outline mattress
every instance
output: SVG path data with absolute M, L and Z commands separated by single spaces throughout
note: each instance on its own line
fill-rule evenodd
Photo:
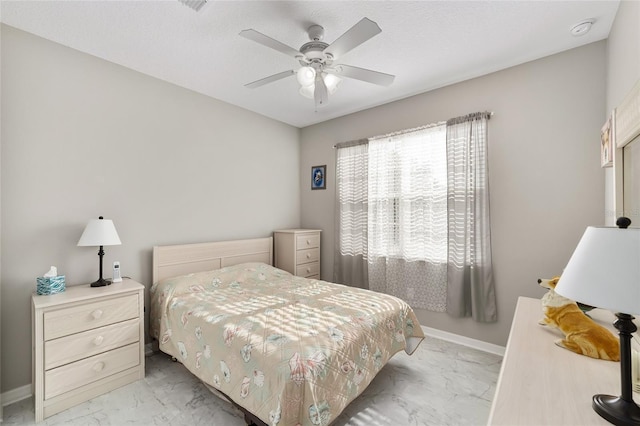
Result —
M 425 337 L 411 307 L 402 300 L 388 295 L 333 283 L 294 276 L 287 272 L 262 263 L 246 263 L 216 270 L 165 279 L 154 284 L 151 289 L 151 333 L 159 342 L 162 351 L 175 357 L 193 374 L 266 423 L 272 425 L 328 425 L 361 393 L 390 358 L 402 349 L 410 355 Z

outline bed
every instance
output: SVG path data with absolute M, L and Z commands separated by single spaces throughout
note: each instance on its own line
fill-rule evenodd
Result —
M 247 423 L 275 425 L 328 425 L 361 393 L 390 358 L 402 349 L 410 355 L 425 337 L 412 309 L 400 299 L 379 293 L 296 276 L 272 266 L 272 238 L 198 244 L 153 247 L 153 284 L 151 290 L 150 333 L 158 342 L 160 350 L 174 357 L 213 391 L 243 410 Z

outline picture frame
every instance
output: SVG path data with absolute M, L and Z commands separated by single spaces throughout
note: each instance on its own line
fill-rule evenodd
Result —
M 326 189 L 326 165 L 320 165 L 316 166 L 311 166 L 311 189 L 314 190 Z
M 611 114 L 609 118 L 602 127 L 600 136 L 601 160 L 601 167 L 613 167 L 613 150 L 616 145 L 615 142 L 615 131 L 614 127 L 615 123 L 615 109 Z

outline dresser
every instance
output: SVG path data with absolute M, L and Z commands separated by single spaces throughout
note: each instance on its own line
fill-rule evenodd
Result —
M 301 229 L 287 229 L 274 231 L 275 267 L 285 270 L 297 276 L 315 279 L 320 279 L 320 238 L 321 230 Z
M 35 400 L 35 418 L 37 422 L 68 408 L 144 377 L 144 285 L 124 278 L 122 282 L 95 288 L 85 285 L 67 287 L 65 292 L 52 295 L 32 295 L 32 340 L 33 360 L 32 383 Z
M 490 414 L 488 425 L 611 425 L 592 409 L 592 395 L 597 394 L 621 395 L 620 363 L 595 359 L 580 355 L 555 345 L 554 341 L 564 336 L 558 329 L 541 326 L 537 323 L 543 317 L 540 300 L 520 296 L 518 300 Z M 611 312 L 599 309 L 588 312 L 594 320 L 618 335 L 613 325 L 615 318 Z M 638 402 L 640 395 L 634 391 L 634 400 Z

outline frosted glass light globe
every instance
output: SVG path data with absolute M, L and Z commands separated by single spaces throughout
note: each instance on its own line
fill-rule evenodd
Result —
M 323 78 L 329 94 L 333 94 L 337 89 L 338 85 L 341 83 L 342 79 L 333 74 L 323 73 Z
M 302 86 L 299 91 L 300 94 L 305 97 L 309 99 L 314 99 L 315 84 L 311 84 L 313 85 L 306 86 Z
M 306 87 L 314 84 L 315 80 L 316 72 L 312 67 L 305 66 L 300 68 L 297 72 L 297 79 L 299 83 L 302 87 Z

